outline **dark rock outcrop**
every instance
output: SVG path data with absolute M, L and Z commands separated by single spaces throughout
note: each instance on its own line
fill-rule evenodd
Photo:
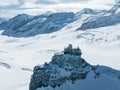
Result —
M 18 15 L 15 17 L 5 22 L 0 24 L 0 29 L 6 30 L 2 33 L 4 35 L 16 37 L 27 37 L 34 36 L 40 34 L 46 34 L 54 32 L 59 30 L 69 23 L 73 22 L 74 20 L 75 22 L 74 16 L 75 18 L 75 14 L 71 12 L 70 13 L 64 12 L 60 12 L 62 13 L 55 13 L 48 15 L 41 15 L 33 17 L 26 15 Z
M 36 90 L 38 88 L 51 86 L 53 88 L 57 87 L 58 85 L 58 87 L 65 83 L 65 82 L 70 81 L 73 83 L 75 82 L 73 81 L 84 79 L 86 78 L 87 74 L 91 69 L 91 65 L 85 61 L 85 60 L 81 58 L 81 50 L 79 48 L 75 49 L 72 48 L 72 45 L 69 45 L 67 48 L 66 47 L 62 53 L 55 54 L 52 58 L 52 61 L 48 63 L 46 63 L 42 66 L 35 66 L 33 75 L 32 76 L 30 84 L 29 90 Z

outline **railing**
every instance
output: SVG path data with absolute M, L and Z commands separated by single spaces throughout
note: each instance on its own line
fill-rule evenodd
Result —
M 64 51 L 60 52 L 55 53 L 55 55 L 63 55 L 64 53 Z

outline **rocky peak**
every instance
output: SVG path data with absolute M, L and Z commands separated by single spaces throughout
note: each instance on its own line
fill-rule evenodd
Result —
M 91 14 L 95 13 L 95 11 L 89 8 L 85 8 L 79 12 L 82 14 Z
M 80 79 L 78 80 L 85 79 L 87 74 L 91 69 L 91 65 L 87 63 L 84 59 L 81 58 L 81 50 L 79 48 L 73 49 L 71 44 L 66 48 L 65 48 L 63 52 L 55 54 L 52 58 L 52 61 L 48 63 L 46 63 L 42 66 L 44 67 L 39 66 L 35 66 L 33 75 L 32 76 L 30 86 L 30 90 L 36 90 L 38 88 L 52 86 L 50 87 L 54 88 L 58 86 L 61 86 L 63 84 L 67 81 L 70 81 L 75 82 L 73 81 Z

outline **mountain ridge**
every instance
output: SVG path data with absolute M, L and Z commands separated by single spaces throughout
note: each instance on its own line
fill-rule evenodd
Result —
M 4 30 L 4 32 L 2 34 L 4 35 L 16 37 L 29 37 L 34 36 L 40 34 L 47 34 L 52 33 L 58 31 L 59 31 L 66 26 L 71 23 L 76 21 L 77 20 L 81 19 L 81 20 L 89 17 L 93 15 L 98 15 L 103 14 L 107 11 L 102 10 L 98 11 L 100 10 L 94 10 L 87 8 L 86 8 L 82 10 L 81 11 L 76 13 L 70 12 L 64 12 L 56 13 L 46 14 L 35 16 L 30 16 L 25 14 L 21 14 L 16 16 L 13 18 L 7 21 L 0 24 L 0 29 Z M 19 20 L 19 22 L 16 21 Z M 85 14 L 85 18 L 84 16 Z
M 119 2 L 109 10 L 94 10 L 89 8 L 85 8 L 79 12 L 75 13 L 71 12 L 63 12 L 55 13 L 45 14 L 34 16 L 30 16 L 26 14 L 22 14 L 18 15 L 13 18 L 12 18 L 7 21 L 0 24 L 0 29 L 4 30 L 4 32 L 2 34 L 4 35 L 16 37 L 28 37 L 35 36 L 41 34 L 49 34 L 58 31 L 62 30 L 64 27 L 68 25 L 77 21 L 78 20 L 82 20 L 78 23 L 80 23 L 79 27 L 75 30 L 73 31 L 84 30 L 82 31 L 86 30 L 99 28 L 111 26 L 120 23 L 119 16 L 120 18 L 120 14 L 118 10 L 119 8 Z M 115 13 L 116 11 L 118 13 Z M 113 11 L 114 13 L 112 13 Z

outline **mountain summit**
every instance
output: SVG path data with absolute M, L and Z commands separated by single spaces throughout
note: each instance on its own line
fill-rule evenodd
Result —
M 34 69 L 34 73 L 31 80 L 30 86 L 30 90 L 34 90 L 41 87 L 46 87 L 50 86 L 54 88 L 58 86 L 60 86 L 66 82 L 67 81 L 73 81 L 73 82 L 78 79 L 85 79 L 88 71 L 89 71 L 91 66 L 83 59 L 81 58 L 81 54 L 82 54 L 80 49 L 79 48 L 73 49 L 71 44 L 66 48 L 65 47 L 64 51 L 56 54 L 52 57 L 52 61 L 48 64 L 46 63 L 42 66 L 44 67 L 38 66 L 37 65 Z
M 114 90 L 112 89 L 119 90 L 120 88 L 120 83 L 119 79 L 120 75 L 120 72 L 104 66 L 98 66 L 100 65 L 95 66 L 91 65 L 88 63 L 82 58 L 81 57 L 82 54 L 80 49 L 78 48 L 73 49 L 71 44 L 66 48 L 65 47 L 64 51 L 56 54 L 52 57 L 52 61 L 48 63 L 46 63 L 42 66 L 35 66 L 33 75 L 32 76 L 30 84 L 29 90 L 66 90 L 74 90 L 72 89 L 79 90 Z M 101 87 L 99 86 L 104 85 Z M 101 83 L 102 82 L 104 83 Z

